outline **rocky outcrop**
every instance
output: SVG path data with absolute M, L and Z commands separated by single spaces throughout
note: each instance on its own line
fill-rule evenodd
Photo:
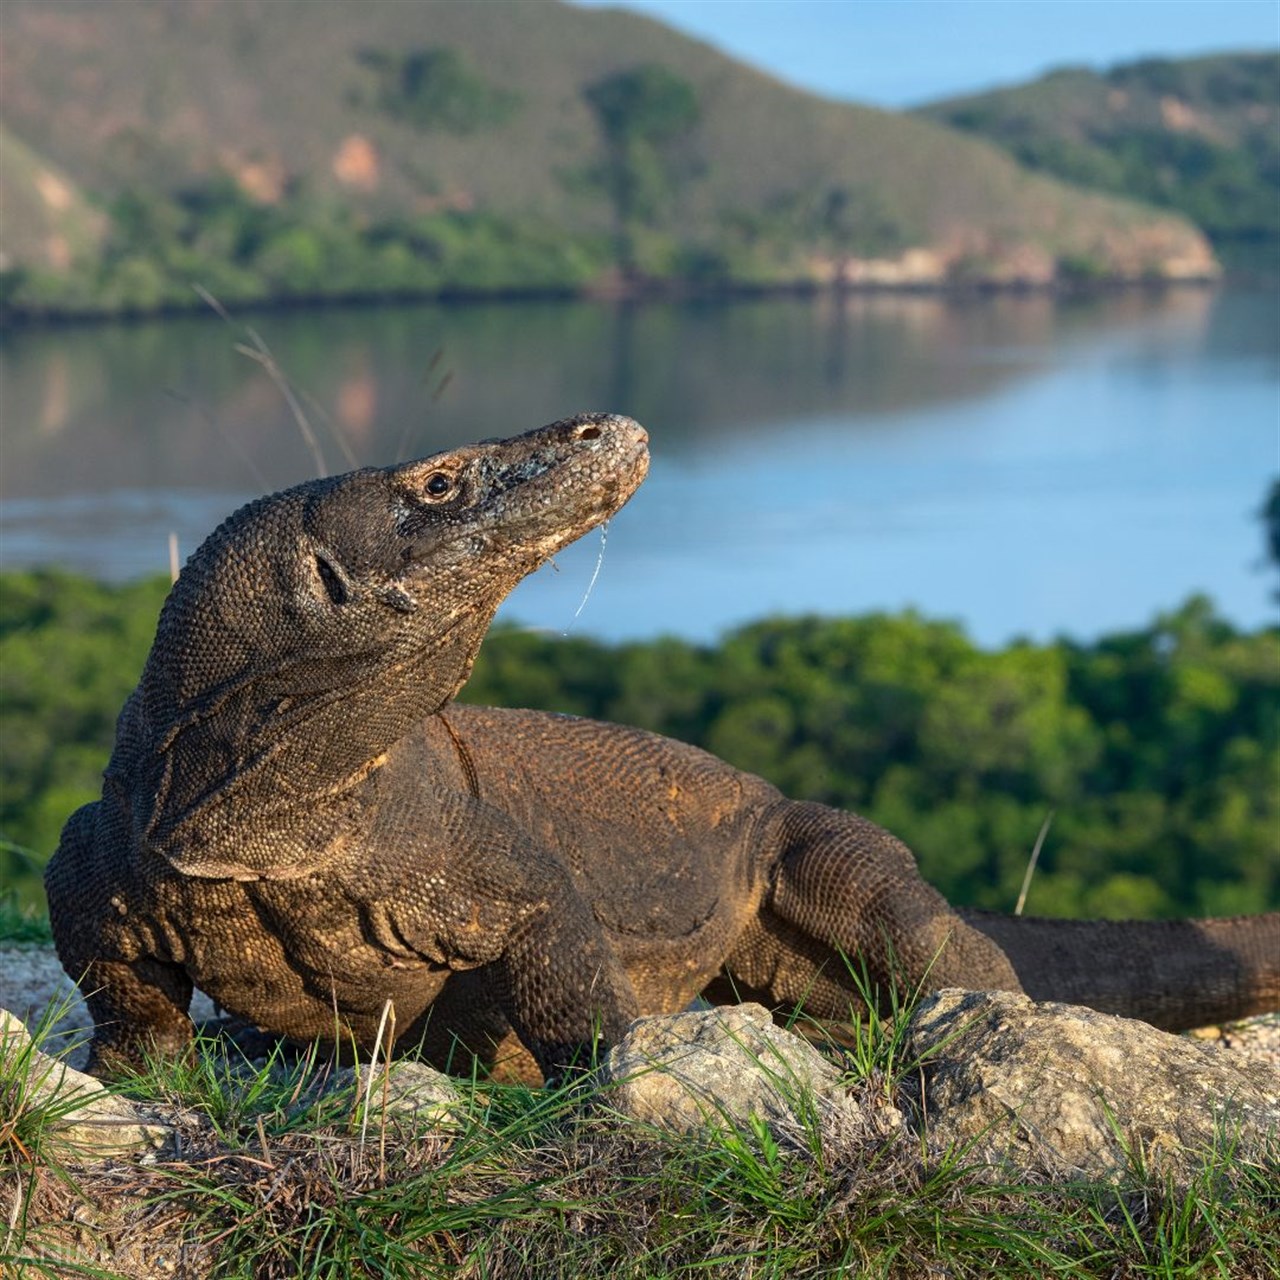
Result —
M 1220 1153 L 1236 1164 L 1274 1162 L 1280 1170 L 1280 1075 L 1268 1065 L 1240 1062 L 1204 1043 L 1162 1032 L 1146 1024 L 1068 1005 L 1039 1004 L 1008 992 L 944 991 L 925 1000 L 910 1020 L 902 1061 L 916 1064 L 907 1077 L 920 1085 L 905 1122 L 925 1139 L 934 1156 L 959 1150 L 965 1164 L 985 1166 L 993 1177 L 1106 1180 L 1151 1174 L 1183 1183 Z M 858 1105 L 838 1067 L 797 1036 L 775 1026 L 758 1004 L 638 1020 L 600 1068 L 605 1101 L 630 1118 L 678 1133 L 729 1125 L 745 1134 L 763 1123 L 779 1142 L 802 1147 L 814 1125 L 888 1133 L 902 1125 L 902 1115 L 887 1103 Z
M 384 1068 L 376 1069 L 371 1079 L 367 1065 L 358 1071 L 350 1067 L 341 1068 L 333 1073 L 328 1086 L 330 1092 L 352 1087 L 372 1117 L 384 1109 L 389 1118 L 400 1120 L 409 1126 L 439 1130 L 458 1127 L 465 1104 L 457 1084 L 448 1076 L 425 1064 L 412 1061 L 400 1061 L 392 1064 L 389 1073 Z
M 1201 1042 L 1160 1031 L 1144 1023 L 1062 1004 L 1037 1004 L 1021 994 L 946 990 L 925 999 L 912 1016 L 907 1041 L 908 1056 L 921 1064 L 923 1083 L 916 1119 L 934 1152 L 962 1148 L 968 1161 L 984 1162 L 1002 1175 L 1031 1173 L 1055 1179 L 1108 1179 L 1141 1170 L 1185 1182 L 1214 1149 L 1232 1151 L 1234 1161 L 1280 1161 L 1280 1075 L 1264 1066 L 1238 1063 Z
M 1218 1152 L 1230 1152 L 1233 1162 L 1280 1162 L 1280 1076 L 1267 1065 L 1241 1063 L 1207 1044 L 1154 1029 L 1144 1023 L 1059 1004 L 1038 1004 L 1019 994 L 951 991 L 930 996 L 916 1010 L 906 1031 L 901 1062 L 907 1065 L 904 1112 L 879 1102 L 855 1102 L 846 1076 L 827 1058 L 792 1033 L 774 1026 L 766 1010 L 754 1005 L 638 1020 L 600 1068 L 607 1101 L 620 1113 L 662 1129 L 686 1134 L 711 1125 L 730 1126 L 744 1133 L 763 1123 L 780 1143 L 802 1147 L 815 1125 L 887 1134 L 905 1124 L 923 1137 L 935 1157 L 959 1149 L 964 1163 L 985 1166 L 995 1179 L 1031 1176 L 1053 1180 L 1106 1180 L 1149 1175 L 1185 1183 Z
M 160 1107 L 148 1108 L 107 1090 L 101 1082 L 36 1047 L 21 1019 L 0 1007 L 0 1121 L 23 1110 L 41 1109 L 51 1118 L 47 1136 L 53 1147 L 49 1153 L 72 1163 L 143 1154 L 165 1147 L 178 1125 L 191 1119 Z M 422 1063 L 402 1061 L 373 1069 L 342 1067 L 323 1077 L 317 1094 L 352 1093 L 354 1113 L 377 1125 L 384 1111 L 387 1118 L 408 1129 L 443 1131 L 458 1129 L 464 1113 L 463 1095 L 452 1078 Z M 250 1061 L 243 1062 L 246 1079 L 255 1069 Z
M 894 1106 L 885 1087 L 868 1088 L 852 1076 L 836 1053 L 826 1055 L 752 1004 L 639 1019 L 603 1059 L 588 1094 L 598 1118 L 613 1116 L 682 1136 L 729 1129 L 758 1145 L 767 1135 L 785 1151 L 814 1152 L 901 1138 L 920 1139 L 934 1158 L 959 1150 L 962 1163 L 987 1169 L 993 1181 L 1024 1178 L 1060 1180 L 1191 1179 L 1219 1150 L 1232 1158 L 1217 1163 L 1224 1174 L 1253 1163 L 1280 1169 L 1280 1074 L 1264 1053 L 1252 1062 L 1209 1042 L 1157 1031 L 1147 1024 L 1005 992 L 983 993 L 947 990 L 923 1000 L 906 1026 L 899 1059 L 906 1067 Z M 20 1020 L 0 1010 L 0 1060 L 12 1068 L 1 1078 L 23 1082 L 0 1096 L 0 1113 L 58 1098 L 54 1141 L 78 1161 L 148 1152 L 165 1143 L 178 1120 L 108 1093 L 99 1083 L 34 1048 Z M 392 1065 L 390 1077 L 344 1068 L 325 1078 L 321 1091 L 357 1089 L 374 1124 L 383 1108 L 400 1129 L 447 1134 L 463 1125 L 469 1092 L 424 1064 L 404 1061 Z

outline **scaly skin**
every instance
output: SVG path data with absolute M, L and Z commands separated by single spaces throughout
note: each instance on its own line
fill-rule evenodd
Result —
M 1021 990 L 1138 1015 L 1170 1028 L 1280 1005 L 1280 916 L 1172 927 L 1012 921 L 955 912 L 920 876 L 907 848 L 856 815 L 788 800 L 770 785 L 694 748 L 637 730 L 563 716 L 453 705 L 497 606 L 523 576 L 621 507 L 647 471 L 646 434 L 627 418 L 586 414 L 507 441 L 475 445 L 405 465 L 313 482 L 252 503 L 225 522 L 194 555 L 167 601 L 141 682 L 122 712 L 101 800 L 72 815 L 46 876 L 54 935 L 64 967 L 83 984 L 96 1025 L 90 1069 L 106 1074 L 152 1051 L 182 1053 L 193 1031 L 186 1012 L 194 983 L 231 1011 L 279 1036 L 373 1043 L 385 1001 L 393 1001 L 401 1041 L 444 1063 L 460 1048 L 518 1074 L 557 1074 L 619 1036 L 637 1013 L 678 1010 L 701 991 L 725 1000 L 743 994 L 823 1019 L 844 1019 L 857 996 L 845 956 L 874 983 Z

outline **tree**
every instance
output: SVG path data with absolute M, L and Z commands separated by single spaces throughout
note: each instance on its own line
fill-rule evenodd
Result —
M 1266 542 L 1268 560 L 1276 570 L 1280 571 L 1280 476 L 1273 481 L 1260 513 L 1264 526 L 1264 535 Z M 1280 601 L 1280 590 L 1276 591 L 1276 598 Z
M 458 51 L 445 47 L 432 47 L 399 54 L 368 48 L 358 55 L 361 62 L 375 72 L 380 82 L 376 97 L 377 108 L 422 130 L 466 134 L 504 124 L 519 105 L 519 96 L 505 88 L 488 83 Z
M 696 92 L 691 84 L 659 65 L 645 65 L 606 77 L 584 90 L 584 98 L 595 114 L 605 146 L 604 183 L 613 207 L 617 261 L 626 274 L 636 271 L 636 231 L 655 219 L 663 203 L 671 194 L 675 145 L 686 137 L 700 116 Z

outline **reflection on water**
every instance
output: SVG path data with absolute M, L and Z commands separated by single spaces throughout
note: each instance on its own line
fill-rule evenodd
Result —
M 511 434 L 584 408 L 630 412 L 651 428 L 655 458 L 651 480 L 616 522 L 601 580 L 576 629 L 614 636 L 670 630 L 699 637 L 768 610 L 846 612 L 915 604 L 930 614 L 963 617 L 982 641 L 1141 624 L 1194 589 L 1208 590 L 1241 623 L 1266 618 L 1268 581 L 1251 567 L 1262 547 L 1253 511 L 1275 469 L 1280 347 L 1274 296 L 1189 290 L 1058 303 L 1041 295 L 962 302 L 929 296 L 825 297 L 625 306 L 579 302 L 406 307 L 263 315 L 252 323 L 290 379 L 332 469 L 389 462 L 485 436 Z M 241 500 L 313 475 L 312 456 L 279 389 L 258 363 L 235 350 L 247 334 L 213 317 L 183 317 L 138 324 L 9 333 L 0 347 L 4 442 L 0 554 L 6 567 L 57 560 L 106 577 L 164 570 L 170 528 L 187 551 Z M 596 557 L 593 542 L 520 589 L 512 609 L 538 626 L 564 628 Z

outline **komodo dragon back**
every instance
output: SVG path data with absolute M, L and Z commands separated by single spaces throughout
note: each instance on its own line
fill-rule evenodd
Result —
M 193 555 L 166 602 L 143 676 L 121 714 L 101 799 L 71 816 L 46 875 L 51 921 L 62 964 L 84 986 L 96 1026 L 90 1068 L 104 1074 L 189 1045 L 192 986 L 263 1030 L 290 1038 L 374 1042 L 389 1001 L 402 1041 L 433 1058 L 558 1076 L 619 1037 L 637 1013 L 676 1010 L 701 993 L 842 1020 L 861 996 L 849 966 L 874 985 L 1015 989 L 1138 1016 L 1171 1028 L 1280 1005 L 1280 915 L 1179 926 L 1010 921 L 954 911 L 919 875 L 913 856 L 895 837 L 855 815 L 799 801 L 701 751 L 643 731 L 555 714 L 455 705 L 497 606 L 523 577 L 623 506 L 645 477 L 648 437 L 630 418 L 591 413 L 406 464 L 310 482 L 254 502 L 231 516 Z

